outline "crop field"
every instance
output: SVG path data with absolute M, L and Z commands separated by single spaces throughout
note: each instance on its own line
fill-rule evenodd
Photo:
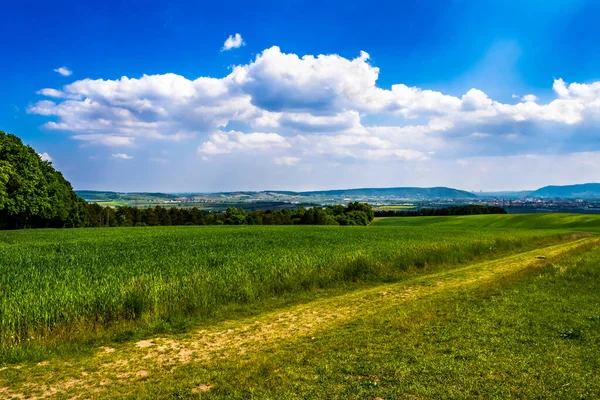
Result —
M 466 229 L 470 228 L 477 229 L 493 229 L 497 228 L 510 229 L 518 228 L 525 229 L 555 229 L 559 228 L 583 231 L 600 231 L 600 215 L 594 214 L 566 214 L 555 213 L 551 214 L 518 214 L 457 216 L 450 218 L 444 216 L 422 217 L 399 217 L 377 218 L 373 221 L 372 226 L 400 226 L 409 227 L 427 226 L 437 229 L 443 227 L 447 228 L 452 227 Z
M 0 337 L 4 346 L 29 340 L 42 341 L 56 334 L 71 335 L 79 331 L 95 330 L 119 320 L 148 320 L 182 314 L 207 314 L 226 303 L 245 303 L 269 296 L 327 286 L 339 282 L 368 279 L 383 280 L 426 267 L 464 263 L 475 258 L 534 245 L 545 238 L 560 236 L 560 232 L 523 231 L 516 235 L 511 231 L 458 232 L 454 229 L 376 228 L 341 229 L 334 227 L 305 227 L 291 226 L 269 227 L 206 227 L 171 227 L 17 231 L 0 233 L 0 285 L 3 289 L 0 295 Z
M 75 396 L 109 398 L 389 398 L 408 397 L 504 398 L 537 393 L 546 398 L 599 397 L 598 371 L 600 324 L 598 233 L 600 220 L 592 216 L 558 215 L 488 215 L 463 217 L 422 217 L 378 219 L 370 227 L 286 226 L 207 226 L 3 231 L 0 240 L 0 397 L 66 398 Z M 546 361 L 538 365 L 535 356 Z
M 374 210 L 398 210 L 413 209 L 417 207 L 413 205 L 412 205 L 382 205 L 374 207 Z

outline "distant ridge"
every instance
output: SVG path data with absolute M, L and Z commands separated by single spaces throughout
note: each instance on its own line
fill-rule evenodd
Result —
M 305 196 L 322 196 L 355 198 L 366 197 L 388 197 L 411 200 L 424 200 L 445 199 L 449 200 L 486 198 L 493 197 L 518 198 L 524 197 L 533 198 L 545 198 L 600 199 L 600 183 L 581 184 L 558 186 L 546 186 L 533 191 L 507 192 L 487 192 L 477 193 L 446 187 L 431 187 L 427 188 L 413 187 L 365 188 L 307 191 L 302 192 L 279 190 L 210 192 L 161 193 L 157 192 L 123 192 L 80 190 L 74 191 L 80 196 L 87 200 L 94 201 L 129 200 L 142 196 L 146 198 L 171 199 L 184 196 L 188 197 L 197 196 L 244 196 L 251 197 L 255 195 L 300 197 Z
M 79 190 L 75 191 L 79 196 L 92 201 L 106 201 L 134 197 L 140 195 L 147 197 L 166 198 L 175 198 L 179 196 L 210 195 L 216 196 L 221 195 L 250 196 L 258 194 L 294 196 L 324 196 L 347 197 L 395 197 L 405 199 L 473 199 L 479 197 L 475 194 L 467 191 L 444 187 L 433 187 L 429 188 L 411 187 L 393 187 L 389 188 L 364 188 L 297 192 L 293 191 L 263 190 L 265 191 L 238 191 L 205 193 L 199 192 L 189 192 L 176 194 L 169 193 L 130 192 L 126 193 L 122 192 Z
M 332 190 L 301 192 L 302 195 L 319 195 L 342 196 L 390 196 L 409 199 L 469 199 L 478 198 L 475 194 L 470 192 L 446 187 L 433 187 L 429 188 L 409 187 L 395 187 L 391 188 L 362 188 L 354 189 Z
M 560 198 L 600 198 L 600 183 L 587 183 L 585 184 L 581 184 L 558 186 L 546 186 L 530 193 L 528 197 Z
M 86 200 L 93 201 L 111 201 L 121 199 L 126 199 L 132 197 L 142 196 L 146 197 L 163 198 L 173 199 L 179 196 L 172 194 L 156 192 L 122 192 L 104 191 L 82 190 L 75 190 L 75 193 Z

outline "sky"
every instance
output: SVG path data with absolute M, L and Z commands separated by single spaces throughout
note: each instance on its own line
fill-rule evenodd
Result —
M 0 130 L 15 134 L 63 173 L 76 189 L 126 191 L 201 192 L 241 190 L 310 190 L 363 187 L 446 186 L 475 191 L 522 190 L 553 184 L 600 182 L 600 52 L 598 47 L 600 2 L 583 0 L 503 1 L 432 0 L 414 1 L 123 1 L 107 0 L 102 2 L 22 0 L 3 4 L 0 28 Z

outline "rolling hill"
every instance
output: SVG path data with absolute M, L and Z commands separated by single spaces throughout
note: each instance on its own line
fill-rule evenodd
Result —
M 363 188 L 353 189 L 333 190 L 302 192 L 303 195 L 316 196 L 314 195 L 353 197 L 357 196 L 366 197 L 395 197 L 409 199 L 467 199 L 478 198 L 475 194 L 466 191 L 445 187 L 420 188 L 418 187 L 395 187 L 393 188 Z
M 549 186 L 543 187 L 529 194 L 529 197 L 560 198 L 600 198 L 600 183 L 585 183 L 587 184 L 582 184 L 559 186 Z

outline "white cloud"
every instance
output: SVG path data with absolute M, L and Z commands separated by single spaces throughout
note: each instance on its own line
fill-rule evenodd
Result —
M 234 34 L 236 35 L 231 35 L 226 39 L 222 48 L 221 51 L 227 51 L 235 48 L 239 48 L 245 45 L 245 43 L 242 38 L 242 36 L 238 33 Z
M 536 96 L 532 94 L 529 94 L 522 97 L 522 101 L 527 102 L 535 102 L 540 99 Z
M 491 137 L 492 135 L 492 134 L 484 132 L 474 132 L 469 136 L 476 138 L 484 138 Z
M 64 97 L 64 93 L 62 91 L 50 88 L 46 88 L 38 91 L 37 94 L 43 95 L 49 97 L 61 98 Z
M 112 158 L 126 160 L 133 159 L 133 156 L 128 155 L 124 153 L 113 153 L 112 156 Z
M 462 96 L 460 103 L 463 111 L 475 111 L 485 109 L 491 107 L 493 104 L 492 100 L 483 92 L 477 89 L 470 89 L 466 94 Z
M 203 143 L 198 149 L 198 153 L 214 155 L 230 153 L 234 151 L 261 150 L 265 150 L 271 148 L 282 148 L 291 147 L 287 139 L 280 135 L 275 133 L 245 133 L 234 131 L 224 132 L 220 131 L 210 135 L 210 140 Z
M 72 75 L 72 71 L 68 69 L 69 68 L 62 66 L 64 67 L 61 67 L 53 70 L 63 76 L 68 76 Z
M 102 145 L 112 147 L 132 146 L 134 143 L 134 137 L 118 136 L 107 135 L 97 134 L 91 134 L 89 135 L 75 135 L 71 137 L 76 140 L 83 141 L 90 144 L 97 145 Z
M 281 156 L 283 157 L 277 157 L 273 160 L 275 164 L 285 166 L 292 166 L 296 165 L 300 160 L 301 162 L 301 158 L 297 157 L 285 156 Z
M 38 154 L 43 161 L 53 162 L 53 158 L 46 152 Z
M 46 98 L 31 105 L 27 112 L 53 118 L 44 125 L 45 129 L 64 132 L 85 145 L 99 145 L 113 147 L 149 146 L 154 141 L 191 143 L 187 148 L 197 149 L 197 158 L 235 153 L 250 155 L 258 152 L 268 160 L 277 160 L 284 165 L 294 159 L 303 159 L 303 164 L 330 162 L 429 162 L 443 158 L 463 159 L 473 155 L 511 155 L 539 151 L 563 140 L 572 144 L 572 149 L 557 148 L 556 152 L 577 151 L 598 142 L 594 133 L 600 128 L 600 81 L 587 84 L 569 83 L 557 78 L 553 84 L 555 99 L 542 103 L 536 95 L 514 96 L 517 104 L 507 104 L 493 99 L 481 89 L 473 88 L 461 95 L 452 95 L 437 91 L 396 83 L 385 89 L 377 85 L 380 69 L 371 64 L 369 54 L 361 51 L 356 58 L 346 58 L 335 54 L 303 55 L 285 53 L 278 47 L 271 47 L 261 52 L 250 62 L 235 67 L 223 78 L 203 77 L 191 79 L 172 73 L 110 80 L 98 79 L 79 80 L 60 88 L 43 88 L 38 93 Z M 240 35 L 230 36 L 230 44 L 244 43 Z
M 374 86 L 380 70 L 366 63 L 370 56 L 363 51 L 357 59 L 349 60 L 337 55 L 320 55 L 316 57 L 309 55 L 300 57 L 295 54 L 285 54 L 276 46 L 261 52 L 252 63 L 235 67 L 230 75 L 226 78 L 231 86 L 251 97 L 252 104 L 264 110 L 275 111 L 317 112 L 322 115 L 339 112 L 346 108 L 356 109 L 357 108 L 381 107 L 382 100 L 377 97 L 380 90 Z

